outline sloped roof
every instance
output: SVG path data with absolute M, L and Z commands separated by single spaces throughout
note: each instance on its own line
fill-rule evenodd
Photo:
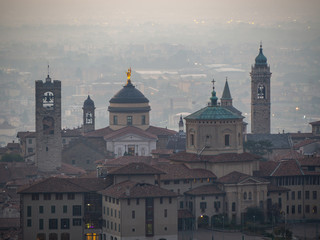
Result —
M 126 126 L 126 127 L 116 130 L 104 136 L 105 139 L 108 140 L 113 139 L 129 134 L 134 134 L 145 138 L 152 139 L 157 139 L 157 136 L 153 134 L 136 127 L 132 126 Z
M 298 158 L 298 162 L 299 162 L 301 166 L 320 166 L 320 157 L 305 157 L 307 158 L 299 159 Z
M 299 149 L 301 147 L 308 145 L 312 143 L 318 142 L 318 140 L 314 139 L 306 139 L 298 143 L 293 146 L 294 149 Z
M 170 156 L 170 158 L 168 159 L 178 162 L 196 162 L 205 161 L 214 163 L 225 162 L 249 161 L 255 161 L 261 159 L 261 157 L 250 153 L 239 153 L 241 154 L 233 153 L 226 153 L 215 155 L 201 155 L 200 158 L 197 154 L 184 152 L 180 152 Z
M 78 137 L 82 135 L 81 133 L 81 129 L 80 128 L 76 128 L 74 129 L 64 129 L 61 131 L 62 137 Z
M 169 190 L 158 187 L 159 186 L 143 183 L 139 183 L 127 180 L 127 181 L 122 182 L 111 186 L 104 190 L 99 192 L 103 195 L 114 197 L 119 199 L 136 198 L 157 197 L 177 197 L 177 194 Z
M 228 83 L 228 81 L 226 80 L 223 92 L 221 99 L 232 99 Z
M 202 169 L 192 169 L 188 168 L 185 164 L 177 164 L 161 163 L 153 166 L 161 170 L 167 174 L 161 175 L 161 181 L 167 180 L 192 179 L 213 178 L 217 178 L 215 174 L 208 170 Z
M 218 179 L 217 181 L 221 183 L 230 184 L 235 184 L 240 183 L 248 179 L 252 179 L 259 182 L 269 182 L 265 179 L 261 178 L 259 178 L 246 174 L 235 171 L 232 172 Z
M 134 162 L 126 165 L 109 171 L 109 174 L 118 175 L 147 175 L 164 174 L 164 172 L 159 170 L 159 169 L 153 167 L 148 164 L 141 162 Z
M 270 184 L 267 186 L 268 192 L 286 192 L 290 191 L 290 189 L 283 187 Z
M 148 129 L 146 129 L 147 132 L 153 134 L 157 136 L 168 136 L 175 135 L 177 132 L 173 130 L 165 128 L 157 127 L 153 126 L 149 126 Z
M 278 176 L 297 176 L 304 175 L 304 174 L 297 161 L 293 160 L 285 160 L 287 161 L 283 161 L 279 162 L 279 163 L 274 170 L 270 175 L 271 176 L 277 177 Z
M 217 185 L 211 184 L 210 185 L 206 185 L 200 186 L 196 188 L 190 190 L 186 192 L 185 193 L 185 194 L 190 195 L 196 196 L 197 195 L 223 195 L 226 193 L 220 189 Z
M 89 137 L 103 137 L 113 132 L 113 131 L 109 126 L 104 128 L 103 128 L 92 131 L 84 134 L 84 136 Z
M 259 167 L 258 176 L 263 177 L 270 176 L 271 172 L 272 173 L 279 163 L 274 161 L 263 161 L 259 162 Z
M 239 119 L 243 119 L 244 117 L 237 114 L 233 112 L 222 106 L 208 106 L 206 107 L 201 109 L 192 114 L 185 117 L 184 119 L 189 120 L 189 119 L 194 120 L 220 120 Z
M 137 89 L 135 87 L 131 82 L 128 82 L 125 86 L 112 97 L 109 102 L 112 103 L 149 103 L 149 100 Z
M 85 174 L 86 172 L 85 170 L 79 167 L 74 166 L 63 162 L 61 164 L 61 170 L 60 168 L 59 172 L 64 173 L 68 175 L 76 175 Z
M 18 193 L 65 193 L 73 192 L 76 193 L 96 191 L 101 190 L 107 187 L 112 183 L 110 179 L 88 178 L 65 178 L 51 177 L 35 183 L 29 186 L 24 186 L 20 191 L 19 189 Z
M 36 133 L 32 131 L 32 132 L 27 131 L 25 132 L 20 131 L 20 132 L 17 133 L 17 137 L 21 139 L 28 137 L 30 138 L 34 138 L 36 137 Z
M 291 147 L 291 143 L 290 134 L 247 134 L 246 137 L 248 141 L 256 141 L 254 142 L 263 141 L 270 141 L 272 144 L 272 149 L 290 149 Z
M 310 124 L 316 126 L 320 125 L 320 121 L 315 121 L 313 122 L 308 123 Z

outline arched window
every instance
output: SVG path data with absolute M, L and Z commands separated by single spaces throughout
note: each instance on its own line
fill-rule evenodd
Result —
M 225 136 L 225 146 L 230 146 L 230 136 L 231 135 L 227 134 Z
M 257 98 L 260 99 L 265 99 L 265 86 L 261 84 L 258 85 L 257 94 Z
M 70 240 L 70 234 L 68 233 L 61 233 L 61 240 Z
M 58 240 L 58 235 L 55 233 L 50 233 L 49 236 L 49 240 Z
M 86 124 L 92 124 L 93 122 L 93 116 L 91 112 L 87 112 L 86 115 Z

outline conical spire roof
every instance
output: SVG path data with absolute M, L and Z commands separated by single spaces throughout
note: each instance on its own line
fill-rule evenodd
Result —
M 88 98 L 84 101 L 84 105 L 82 106 L 87 107 L 94 107 L 94 102 L 90 97 L 88 94 Z
M 228 82 L 227 78 L 226 80 L 223 92 L 221 99 L 223 100 L 232 99 L 228 83 Z

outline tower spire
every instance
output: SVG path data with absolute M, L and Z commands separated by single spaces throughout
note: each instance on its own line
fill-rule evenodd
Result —
M 51 79 L 49 75 L 49 63 L 48 65 L 48 69 L 47 67 L 48 74 L 47 75 L 46 82 L 51 82 Z
M 211 106 L 217 106 L 217 102 L 218 98 L 217 99 L 214 85 L 215 82 L 214 77 L 212 81 L 211 81 L 213 85 L 213 89 L 211 99 L 210 97 L 211 102 Z

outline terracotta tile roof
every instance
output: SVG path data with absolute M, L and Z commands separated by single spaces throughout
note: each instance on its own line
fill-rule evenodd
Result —
M 151 151 L 151 154 L 156 154 L 165 155 L 169 155 L 173 154 L 173 149 L 155 149 Z
M 161 181 L 167 180 L 192 179 L 199 179 L 208 178 L 212 179 L 213 178 L 217 178 L 215 174 L 208 170 L 202 169 L 191 169 L 186 166 L 187 165 L 181 164 L 177 164 L 161 163 L 153 166 L 161 170 L 167 174 L 161 175 Z
M 278 155 L 274 156 L 273 160 L 278 162 L 282 160 L 288 160 L 304 158 L 304 157 L 305 156 L 300 153 L 294 150 L 290 149 L 283 153 Z
M 58 171 L 67 175 L 76 175 L 85 174 L 86 172 L 85 170 L 79 167 L 78 167 L 65 163 L 62 162 L 61 167 L 62 168 Z
M 193 218 L 193 217 L 192 213 L 185 209 L 179 209 L 178 212 L 178 218 Z
M 259 163 L 259 172 L 256 176 L 264 177 L 269 176 L 270 176 L 270 175 L 275 169 L 279 163 L 274 161 L 262 161 L 260 162 Z
M 149 126 L 149 127 L 146 131 L 157 136 L 166 136 L 175 135 L 177 132 L 176 131 L 165 128 L 157 127 L 153 126 Z
M 103 128 L 95 130 L 96 131 L 89 132 L 84 135 L 84 136 L 93 137 L 104 137 L 104 136 L 109 134 L 114 131 L 108 126 L 108 127 Z
M 70 192 L 79 193 L 95 191 L 101 190 L 111 185 L 112 182 L 110 178 L 105 179 L 95 178 L 65 178 L 52 177 L 36 182 L 31 185 L 23 187 L 17 192 L 21 194 L 30 193 L 66 193 Z
M 306 139 L 298 143 L 293 146 L 294 149 L 299 149 L 299 148 L 310 144 L 315 142 L 319 142 L 315 139 Z
M 290 191 L 290 189 L 283 187 L 270 184 L 267 186 L 268 192 L 285 192 Z
M 18 179 L 26 178 L 34 176 L 36 176 L 38 173 L 37 167 L 34 165 L 28 164 L 24 162 L 9 162 L 11 163 L 6 162 L 2 162 L 1 164 L 0 162 L 0 183 L 1 183 L 5 184 L 6 182 Z
M 230 184 L 236 184 L 244 181 L 248 179 L 252 179 L 259 182 L 269 182 L 265 179 L 252 176 L 242 173 L 235 171 L 232 172 L 222 177 L 217 180 L 219 183 Z
M 114 197 L 119 199 L 134 198 L 158 197 L 177 197 L 177 194 L 173 192 L 166 189 L 161 188 L 155 185 L 148 184 L 144 183 L 138 183 L 131 181 L 128 180 L 111 186 L 104 190 L 99 192 L 103 195 Z
M 129 163 L 136 162 L 143 162 L 148 164 L 153 165 L 159 162 L 169 162 L 169 160 L 168 159 L 160 158 L 153 158 L 150 156 L 123 156 L 115 159 L 107 159 L 105 160 L 103 165 L 108 166 L 121 166 L 125 165 Z
M 169 159 L 174 161 L 181 162 L 197 162 L 201 161 L 214 162 L 218 163 L 219 162 L 228 162 L 249 161 L 253 161 L 261 159 L 261 157 L 250 153 L 243 153 L 239 154 L 235 153 L 227 153 L 216 155 L 203 155 L 199 157 L 198 155 L 193 153 L 179 152 L 179 153 L 172 155 Z
M 292 139 L 305 138 L 311 138 L 315 136 L 311 133 L 289 133 Z
M 0 224 L 1 228 L 20 228 L 20 218 L 0 218 Z
M 275 169 L 275 170 L 269 175 L 274 177 L 281 176 L 298 176 L 303 175 L 302 169 L 300 167 L 297 161 L 295 160 L 284 160 L 279 163 Z
M 133 134 L 147 138 L 156 139 L 157 139 L 157 136 L 154 134 L 148 132 L 136 127 L 132 126 L 127 126 L 118 130 L 116 130 L 104 136 L 104 137 L 106 140 L 110 140 L 116 138 L 129 134 Z
M 299 159 L 298 158 L 298 162 L 299 162 L 301 166 L 320 166 L 320 157 L 305 157 L 307 158 Z
M 26 137 L 31 137 L 35 138 L 36 137 L 36 133 L 35 132 L 31 132 L 27 131 L 28 132 L 18 132 L 17 134 L 17 138 L 18 138 L 22 139 Z
M 186 192 L 185 193 L 185 194 L 190 195 L 196 196 L 197 195 L 223 195 L 226 193 L 220 189 L 217 185 L 211 184 L 209 185 L 204 185 L 190 190 Z
M 109 174 L 118 175 L 150 175 L 161 174 L 165 174 L 165 172 L 153 167 L 148 164 L 141 162 L 138 163 L 136 162 L 132 163 L 130 163 L 126 165 L 109 171 Z
M 7 146 L 7 148 L 11 150 L 16 149 L 20 149 L 20 144 L 18 143 L 8 143 Z
M 314 122 L 310 122 L 309 124 L 317 126 L 320 125 L 320 121 L 316 121 Z

